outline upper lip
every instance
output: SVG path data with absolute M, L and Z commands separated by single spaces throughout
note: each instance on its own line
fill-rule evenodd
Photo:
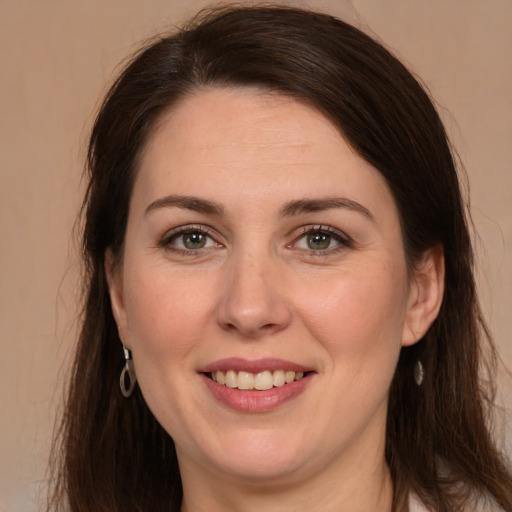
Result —
M 284 371 L 307 372 L 312 370 L 305 366 L 291 361 L 275 358 L 266 358 L 255 360 L 249 360 L 242 358 L 233 357 L 218 360 L 208 364 L 198 371 L 204 373 L 209 373 L 217 371 L 222 371 L 233 370 L 244 371 L 252 373 L 259 373 L 265 371 L 286 370 Z

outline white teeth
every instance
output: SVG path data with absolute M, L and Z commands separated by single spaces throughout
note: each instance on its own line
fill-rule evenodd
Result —
M 270 390 L 273 386 L 273 377 L 271 371 L 264 371 L 257 374 L 254 380 L 254 388 L 257 390 Z
M 293 382 L 295 379 L 295 372 L 293 371 L 286 371 L 285 374 L 285 381 L 287 384 Z
M 238 388 L 242 390 L 247 390 L 254 389 L 254 375 L 251 373 L 243 371 L 239 371 L 238 374 Z
M 232 370 L 228 370 L 226 373 L 225 378 L 225 385 L 231 388 L 235 388 L 238 387 L 238 381 L 237 374 L 236 372 Z
M 273 384 L 275 387 L 279 387 L 285 384 L 285 372 L 282 370 L 275 370 L 273 374 Z
M 216 381 L 220 384 L 224 385 L 225 383 L 225 377 L 223 372 L 221 371 L 216 371 L 218 372 L 214 372 L 216 376 Z
M 279 387 L 299 380 L 304 377 L 304 372 L 300 372 L 279 370 L 271 371 L 267 370 L 254 374 L 250 372 L 242 371 L 229 370 L 225 372 L 218 370 L 210 374 L 212 379 L 219 384 L 232 388 L 237 388 L 241 390 L 268 390 L 274 387 Z

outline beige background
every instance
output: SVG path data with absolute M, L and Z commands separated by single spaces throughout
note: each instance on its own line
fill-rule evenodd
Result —
M 65 362 L 74 341 L 77 279 L 77 261 L 70 233 L 79 203 L 85 142 L 93 113 L 118 63 L 136 48 L 136 43 L 195 11 L 201 1 L 157 0 L 0 0 L 0 284 L 0 511 L 11 512 L 37 510 L 31 498 L 44 483 L 44 474 L 56 406 L 60 401 Z M 512 308 L 512 69 L 512 0 L 353 0 L 352 4 L 343 0 L 309 1 L 312 6 L 322 5 L 377 35 L 422 77 L 438 102 L 470 178 L 473 217 L 480 239 L 478 246 L 480 283 L 487 313 L 505 362 L 512 368 Z M 511 381 L 504 382 L 505 394 L 511 395 Z

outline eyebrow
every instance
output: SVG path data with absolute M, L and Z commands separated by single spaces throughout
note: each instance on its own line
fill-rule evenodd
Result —
M 224 212 L 224 207 L 217 203 L 206 199 L 190 196 L 170 195 L 156 200 L 146 207 L 145 214 L 146 215 L 152 211 L 162 208 L 173 207 L 192 210 L 201 213 L 221 216 Z
M 280 216 L 285 217 L 340 208 L 351 210 L 362 214 L 374 223 L 376 223 L 376 219 L 368 209 L 359 203 L 347 198 L 320 198 L 316 199 L 303 199 L 290 201 L 283 206 L 280 211 Z M 192 196 L 169 195 L 156 200 L 145 208 L 145 216 L 152 211 L 162 208 L 173 207 L 192 210 L 200 213 L 221 216 L 224 214 L 224 207 L 220 204 L 213 201 Z
M 376 223 L 376 220 L 372 213 L 365 207 L 359 203 L 350 199 L 334 197 L 335 198 L 304 199 L 296 200 L 288 202 L 281 208 L 280 213 L 281 216 L 293 216 L 305 213 L 317 212 L 332 209 L 341 208 L 354 211 L 362 214 L 374 223 Z

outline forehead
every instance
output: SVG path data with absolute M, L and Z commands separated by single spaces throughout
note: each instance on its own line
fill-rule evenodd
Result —
M 149 197 L 167 193 L 180 194 L 198 194 L 215 200 L 246 194 L 253 200 L 259 195 L 265 197 L 272 189 L 282 195 L 303 197 L 308 195 L 325 196 L 348 193 L 358 195 L 368 195 L 370 202 L 383 197 L 391 199 L 386 183 L 378 171 L 356 153 L 345 140 L 336 127 L 317 110 L 289 97 L 256 89 L 225 89 L 201 90 L 187 97 L 164 114 L 155 126 L 142 155 L 134 193 L 142 192 Z
M 163 138 L 176 137 L 176 142 L 186 144 L 180 148 L 186 150 L 192 145 L 201 151 L 196 158 L 203 156 L 202 152 L 220 151 L 235 146 L 247 153 L 252 149 L 262 158 L 275 151 L 279 157 L 287 148 L 295 149 L 312 145 L 327 137 L 340 143 L 344 142 L 339 132 L 330 121 L 317 110 L 291 97 L 267 90 L 247 87 L 248 88 L 210 88 L 197 91 L 187 96 L 162 115 L 156 124 L 146 146 L 144 154 L 150 153 Z

